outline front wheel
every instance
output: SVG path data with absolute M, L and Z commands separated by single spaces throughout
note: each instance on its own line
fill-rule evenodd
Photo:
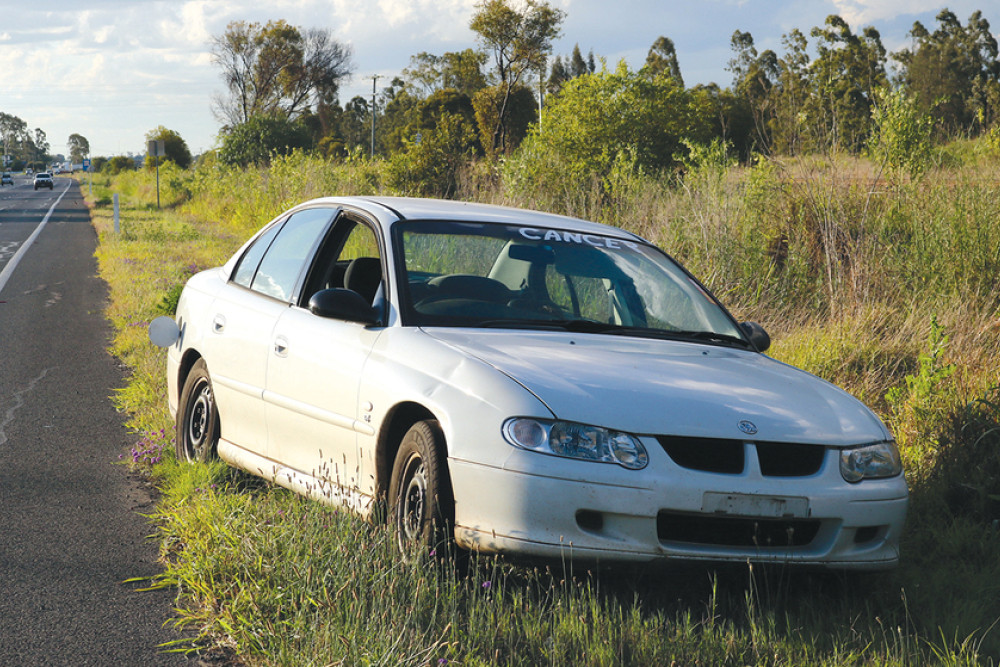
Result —
M 199 359 L 193 366 L 186 379 L 182 390 L 177 414 L 175 443 L 177 458 L 182 461 L 195 462 L 205 462 L 217 458 L 217 446 L 220 429 L 220 423 L 210 376 L 206 365 L 203 359 Z
M 413 547 L 440 551 L 442 556 L 451 545 L 454 516 L 454 503 L 447 469 L 443 435 L 436 421 L 424 421 L 414 424 L 404 436 L 394 462 L 389 492 L 389 507 L 399 548 L 405 556 Z

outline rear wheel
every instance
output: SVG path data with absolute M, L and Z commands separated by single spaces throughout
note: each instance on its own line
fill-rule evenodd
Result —
M 175 439 L 176 453 L 179 460 L 191 462 L 205 462 L 217 458 L 217 446 L 220 429 L 220 424 L 210 376 L 204 360 L 200 359 L 193 366 L 186 379 L 181 393 L 176 422 L 176 435 Z
M 454 505 L 447 470 L 444 438 L 436 421 L 423 421 L 414 424 L 404 436 L 394 462 L 389 492 L 389 507 L 399 548 L 406 555 L 413 547 L 439 551 L 444 556 L 453 541 Z

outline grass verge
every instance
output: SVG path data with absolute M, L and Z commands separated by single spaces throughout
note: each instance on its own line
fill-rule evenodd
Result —
M 724 257 L 715 254 L 712 235 L 727 235 L 728 216 L 703 211 L 686 230 L 652 230 L 665 239 L 691 240 L 691 267 L 730 294 L 744 309 L 779 321 L 774 354 L 845 386 L 875 406 L 896 429 L 910 465 L 913 502 L 900 569 L 885 575 L 833 574 L 748 566 L 723 568 L 679 567 L 590 571 L 560 563 L 539 566 L 476 558 L 465 568 L 399 559 L 385 531 L 222 467 L 180 465 L 173 459 L 172 428 L 167 414 L 162 353 L 146 342 L 146 323 L 169 308 L 178 287 L 196 269 L 221 264 L 250 233 L 298 195 L 272 171 L 267 184 L 276 198 L 223 197 L 217 183 L 211 200 L 178 176 L 171 209 L 158 213 L 149 204 L 149 188 L 139 173 L 113 185 L 124 195 L 121 233 L 112 232 L 109 182 L 95 182 L 93 218 L 100 237 L 98 256 L 101 274 L 112 288 L 108 315 L 117 333 L 111 351 L 132 369 L 132 377 L 115 401 L 130 414 L 137 444 L 123 459 L 152 476 L 164 493 L 153 519 L 162 543 L 164 574 L 154 584 L 177 589 L 177 623 L 197 636 L 188 649 L 218 644 L 232 649 L 246 665 L 817 665 L 975 665 L 995 662 L 1000 650 L 995 624 L 1000 617 L 1000 533 L 995 529 L 1000 412 L 988 389 L 997 372 L 964 364 L 990 358 L 998 343 L 987 332 L 996 310 L 967 298 L 983 285 L 953 271 L 935 281 L 932 319 L 925 292 L 910 293 L 910 299 L 846 299 L 859 277 L 827 256 L 818 259 L 828 272 L 812 277 L 803 257 L 827 247 L 809 233 L 839 235 L 813 212 L 788 223 L 807 226 L 801 258 L 789 257 L 787 274 L 776 278 L 776 292 L 816 294 L 813 310 L 796 311 L 754 296 L 754 287 L 726 286 Z M 703 190 L 688 202 L 665 190 L 648 200 L 682 218 L 707 200 Z M 326 175 L 347 192 L 372 188 L 372 168 L 363 174 Z M 645 224 L 659 215 L 632 202 L 631 213 Z M 983 231 L 970 246 L 979 257 L 989 254 Z M 986 194 L 965 194 L 963 199 L 988 210 Z M 940 299 L 945 287 L 961 291 L 962 299 Z M 759 267 L 735 267 L 749 276 L 767 274 Z M 948 235 L 970 236 L 948 223 Z M 937 211 L 948 208 L 936 192 Z M 831 309 L 831 295 L 846 301 Z M 694 228 L 700 243 L 687 238 Z

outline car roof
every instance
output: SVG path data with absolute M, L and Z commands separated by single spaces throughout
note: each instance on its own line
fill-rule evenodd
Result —
M 352 206 L 378 215 L 381 221 L 391 225 L 404 224 L 408 221 L 419 220 L 471 221 L 534 226 L 619 237 L 645 242 L 641 237 L 616 227 L 575 218 L 525 209 L 463 201 L 421 198 L 378 196 L 325 198 L 313 200 L 302 205 L 326 204 Z

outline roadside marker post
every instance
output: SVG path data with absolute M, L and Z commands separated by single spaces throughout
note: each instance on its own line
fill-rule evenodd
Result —
M 84 172 L 88 174 L 88 185 L 89 195 L 93 197 L 92 182 L 91 161 L 88 157 L 82 160 L 82 167 Z
M 164 140 L 148 140 L 147 145 L 147 154 L 154 156 L 156 170 L 157 209 L 160 210 L 160 190 L 158 164 L 158 160 L 159 156 L 164 154 L 165 151 Z

